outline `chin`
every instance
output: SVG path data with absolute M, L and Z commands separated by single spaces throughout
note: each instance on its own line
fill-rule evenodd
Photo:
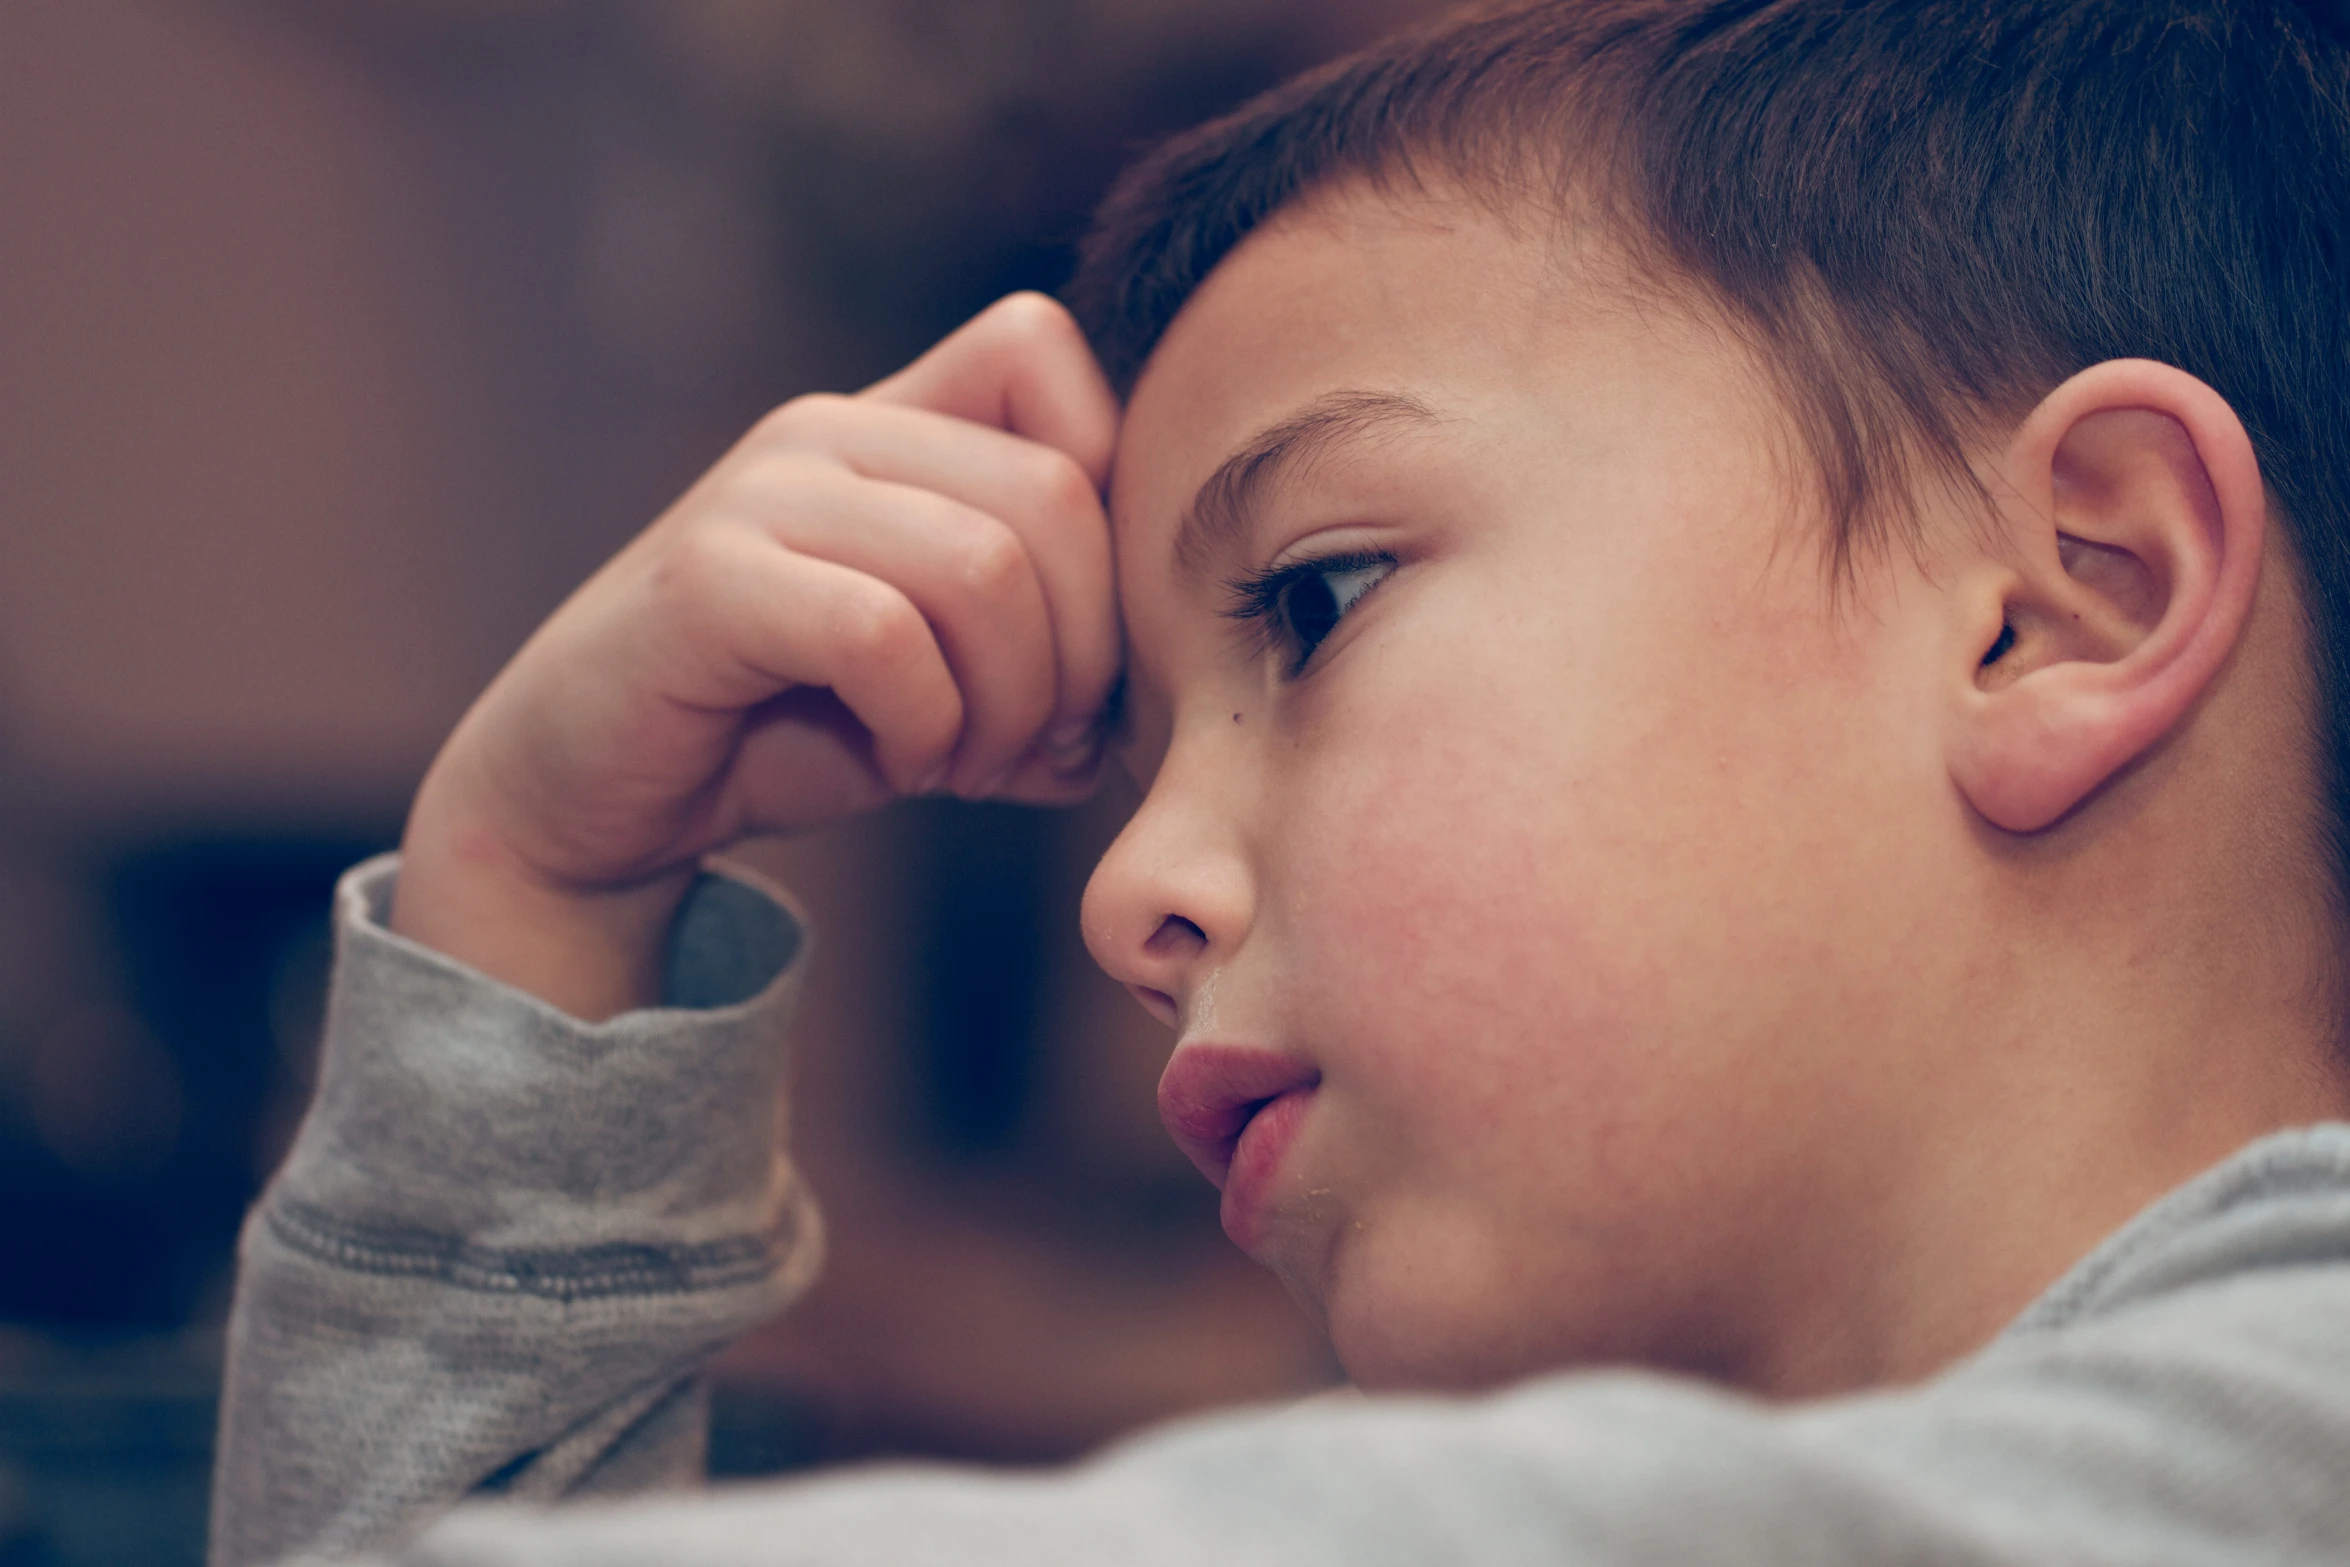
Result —
M 1495 1322 L 1476 1310 L 1493 1298 L 1469 1281 L 1433 1300 L 1410 1286 L 1427 1282 L 1424 1273 L 1400 1287 L 1381 1288 L 1374 1280 L 1334 1280 L 1317 1316 L 1351 1382 L 1367 1391 L 1455 1393 L 1486 1391 L 1573 1363 L 1574 1357 L 1526 1342 L 1525 1324 Z
M 1538 1376 L 1585 1367 L 1671 1363 L 1654 1331 L 1658 1318 L 1656 1296 L 1627 1288 L 1626 1270 L 1600 1257 L 1547 1255 L 1449 1213 L 1441 1224 L 1376 1223 L 1353 1244 L 1335 1248 L 1311 1291 L 1289 1286 L 1322 1327 L 1352 1382 L 1368 1391 L 1462 1393 L 1489 1391 Z
M 1393 1324 L 1382 1324 L 1372 1332 L 1332 1331 L 1333 1351 L 1353 1384 L 1369 1392 L 1475 1393 L 1505 1386 L 1556 1366 L 1492 1352 L 1453 1338 L 1438 1325 L 1426 1336 L 1395 1333 Z

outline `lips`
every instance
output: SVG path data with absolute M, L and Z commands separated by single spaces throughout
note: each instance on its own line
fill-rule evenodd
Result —
M 1224 1192 L 1223 1217 L 1226 1231 L 1245 1248 L 1264 1192 L 1303 1119 L 1321 1074 L 1310 1062 L 1277 1051 L 1232 1045 L 1188 1044 L 1178 1047 L 1159 1083 L 1157 1107 L 1170 1135 L 1208 1179 Z

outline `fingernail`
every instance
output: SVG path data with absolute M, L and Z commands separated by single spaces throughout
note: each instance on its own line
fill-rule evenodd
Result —
M 1052 729 L 1046 736 L 1046 748 L 1058 756 L 1068 756 L 1091 749 L 1094 738 L 1094 724 L 1089 720 L 1071 720 Z
M 950 764 L 941 763 L 920 777 L 908 792 L 915 795 L 926 795 L 936 793 L 944 787 L 950 770 Z

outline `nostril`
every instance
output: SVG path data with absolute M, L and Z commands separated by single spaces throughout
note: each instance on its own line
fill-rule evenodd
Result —
M 1197 950 L 1207 944 L 1206 933 L 1196 924 L 1183 916 L 1167 915 L 1145 945 L 1145 950 L 1154 956 L 1179 955 Z

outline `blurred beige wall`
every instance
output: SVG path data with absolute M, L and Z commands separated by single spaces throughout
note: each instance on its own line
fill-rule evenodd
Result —
M 681 392 L 599 352 L 579 306 L 587 166 L 606 151 L 566 137 L 594 115 L 589 83 L 546 68 L 430 88 L 293 27 L 264 7 L 171 0 L 15 0 L 0 56 L 0 455 L 0 738 L 13 769 L 66 809 L 394 810 L 452 718 L 540 614 L 634 527 L 719 439 L 713 412 L 751 406 L 739 379 Z
M 500 652 L 499 588 L 478 540 L 498 501 L 486 438 L 498 423 L 457 332 L 419 178 L 389 106 L 351 71 L 221 7 L 125 0 L 19 0 L 0 66 L 0 331 L 0 709 L 14 765 L 55 787 L 179 803 L 192 793 L 223 802 L 327 793 L 369 803 L 393 797 Z

